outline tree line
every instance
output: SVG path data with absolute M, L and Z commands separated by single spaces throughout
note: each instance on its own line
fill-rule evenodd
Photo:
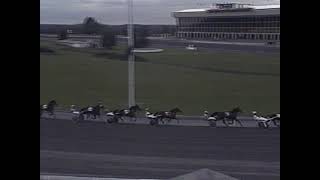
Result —
M 95 18 L 91 17 L 86 17 L 81 25 L 74 25 L 71 27 L 75 27 L 77 31 L 75 32 L 81 32 L 81 34 L 96 35 L 101 35 L 101 43 L 102 47 L 107 48 L 111 48 L 116 45 L 116 35 L 127 35 L 127 30 L 123 25 L 121 29 L 116 29 L 112 26 L 104 25 L 99 23 Z M 134 40 L 135 44 L 135 48 L 142 48 L 147 46 L 149 42 L 147 38 L 150 34 L 150 30 L 146 26 L 140 25 L 135 25 Z M 61 40 L 67 39 L 70 30 L 74 33 L 74 29 L 67 26 L 59 25 L 61 26 L 55 26 L 55 30 L 59 28 L 58 35 L 58 39 Z M 163 28 L 167 30 L 169 29 L 167 28 Z

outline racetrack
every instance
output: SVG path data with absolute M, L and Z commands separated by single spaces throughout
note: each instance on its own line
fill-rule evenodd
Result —
M 219 128 L 180 126 L 165 126 L 153 127 L 141 124 L 137 125 L 124 124 L 112 125 L 96 122 L 89 122 L 77 124 L 69 120 L 63 120 L 41 119 L 40 122 L 40 172 L 43 174 L 53 174 L 94 176 L 111 177 L 134 178 L 169 178 L 203 168 L 208 168 L 241 179 L 249 180 L 280 179 L 280 129 L 275 128 L 271 129 L 245 128 Z
M 180 121 L 174 120 L 173 120 L 169 123 L 167 123 L 165 119 L 165 124 L 161 124 L 161 122 L 160 121 L 160 125 L 173 126 L 195 126 L 208 127 L 209 125 L 208 121 L 203 118 L 204 117 L 198 116 L 179 116 L 178 114 L 177 119 Z M 258 126 L 257 122 L 253 120 L 253 117 L 239 116 L 238 118 L 241 122 L 243 126 L 243 127 L 250 128 L 257 128 Z M 128 118 L 124 118 L 124 121 L 119 121 L 119 123 L 130 124 L 141 124 L 148 125 L 150 121 L 150 120 L 142 116 L 141 118 L 141 112 L 140 115 L 136 120 L 137 121 L 133 121 Z M 63 111 L 59 111 L 57 112 L 56 113 L 56 118 L 59 119 L 68 120 L 72 120 L 73 114 L 69 112 Z M 94 120 L 92 119 L 86 121 L 91 121 L 105 123 L 108 118 L 109 117 L 103 116 L 101 116 L 101 117 Z M 218 121 L 217 124 L 218 127 L 225 127 L 225 126 L 222 121 Z M 234 124 L 230 124 L 229 127 L 242 127 L 237 123 L 235 122 Z M 46 113 L 45 115 L 44 113 L 43 118 L 47 118 L 51 119 L 54 117 L 49 117 Z M 270 126 L 270 128 L 277 128 L 271 121 Z

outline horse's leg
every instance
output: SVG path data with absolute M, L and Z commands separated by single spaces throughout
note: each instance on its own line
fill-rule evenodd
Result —
M 272 120 L 272 121 L 274 125 L 274 126 L 279 127 L 279 125 L 280 121 L 276 119 Z M 278 121 L 278 122 L 277 123 L 277 121 Z
M 52 119 L 55 119 L 54 116 L 53 110 L 52 112 L 51 109 L 48 113 L 50 117 L 51 115 Z
M 161 123 L 164 124 L 165 124 L 165 123 L 163 119 L 164 118 L 160 118 Z
M 237 121 L 239 123 L 242 128 L 243 126 L 243 125 L 240 120 L 236 119 L 236 123 Z
M 55 121 L 56 119 L 56 115 L 53 111 L 52 114 Z
M 120 115 L 119 119 L 123 122 L 124 122 L 124 120 Z
M 275 126 L 277 126 L 276 122 L 277 121 L 273 120 L 272 121 Z
M 268 129 L 270 126 L 271 120 L 269 120 L 266 122 L 267 124 Z
M 280 127 L 280 120 L 275 120 L 275 123 L 277 127 Z
M 222 120 L 226 127 L 229 127 L 228 123 L 225 118 Z

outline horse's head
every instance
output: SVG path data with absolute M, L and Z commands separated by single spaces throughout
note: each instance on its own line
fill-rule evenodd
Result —
M 139 105 L 136 104 L 136 109 L 137 111 L 141 111 L 142 110 Z
M 100 104 L 99 105 L 98 107 L 101 109 L 104 109 L 104 105 Z
M 104 104 L 103 106 L 102 102 L 98 102 L 96 106 L 97 109 L 104 109 Z
M 182 112 L 182 110 L 180 110 L 180 109 L 176 107 L 177 108 L 175 108 L 171 110 L 170 111 L 170 112 L 175 113 Z
M 230 112 L 237 113 L 241 113 L 243 111 L 239 108 L 241 107 L 237 107 L 235 108 Z
M 57 106 L 58 105 L 56 101 L 55 100 L 51 100 L 48 104 L 48 106 Z
M 129 110 L 132 111 L 139 111 L 143 110 L 139 107 L 140 106 L 136 104 L 136 105 L 130 107 Z

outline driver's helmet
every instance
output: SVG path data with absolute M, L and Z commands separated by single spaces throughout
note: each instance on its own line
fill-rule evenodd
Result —
M 255 111 L 252 112 L 253 115 L 257 115 L 257 112 Z

